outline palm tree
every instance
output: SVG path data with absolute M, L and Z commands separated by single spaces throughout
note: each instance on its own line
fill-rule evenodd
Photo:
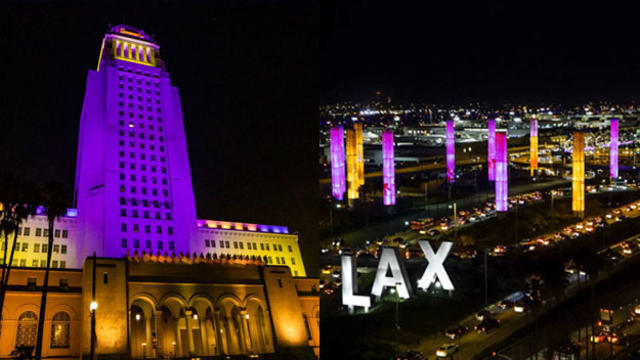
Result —
M 62 183 L 54 182 L 50 182 L 45 184 L 41 192 L 42 202 L 47 214 L 48 224 L 48 242 L 46 267 L 41 299 L 40 314 L 38 320 L 38 326 L 37 331 L 35 360 L 40 360 L 42 353 L 42 344 L 44 321 L 48 288 L 48 282 L 54 237 L 54 223 L 56 219 L 66 214 L 66 209 L 67 203 L 71 198 L 71 194 Z
M 25 182 L 12 175 L 3 175 L 1 183 L 7 186 L 2 190 L 7 191 L 2 194 L 7 198 L 2 201 L 3 207 L 1 213 L 0 226 L 4 235 L 4 248 L 3 263 L 0 292 L 0 309 L 2 309 L 6 297 L 8 282 L 14 256 L 19 227 L 24 220 L 35 213 L 35 206 L 31 205 L 34 186 L 32 183 Z M 14 235 L 9 258 L 7 262 L 7 255 L 9 251 L 8 238 L 10 234 Z M 0 312 L 0 324 L 2 320 L 2 315 Z

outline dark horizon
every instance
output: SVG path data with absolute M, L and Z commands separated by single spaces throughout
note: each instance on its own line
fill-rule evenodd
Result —
M 634 17 L 638 6 L 583 2 L 579 3 L 537 2 L 535 7 L 525 3 L 492 0 L 477 2 L 435 3 L 429 2 L 388 4 L 380 1 L 336 1 L 333 5 L 329 23 L 326 27 L 328 35 L 323 45 L 321 100 L 323 104 L 347 100 L 368 102 L 379 91 L 401 102 L 415 101 L 460 104 L 471 102 L 485 102 L 498 104 L 509 102 L 579 103 L 592 100 L 630 101 L 640 98 L 640 50 L 634 45 L 637 35 Z
M 96 67 L 102 39 L 109 26 L 124 23 L 141 29 L 155 37 L 172 82 L 180 91 L 198 218 L 204 218 L 289 226 L 290 230 L 299 232 L 301 249 L 309 275 L 317 269 L 316 242 L 317 165 L 312 156 L 316 151 L 317 138 L 316 63 L 318 47 L 318 16 L 315 4 L 296 1 L 269 3 L 247 1 L 242 3 L 226 2 L 209 3 L 191 2 L 151 4 L 146 2 L 116 3 L 109 7 L 61 2 L 4 3 L 0 8 L 4 14 L 1 29 L 0 45 L 10 56 L 0 58 L 0 64 L 5 71 L 0 76 L 6 90 L 2 99 L 4 129 L 0 138 L 0 159 L 4 170 L 38 182 L 58 181 L 73 189 L 80 115 L 84 94 L 87 71 Z

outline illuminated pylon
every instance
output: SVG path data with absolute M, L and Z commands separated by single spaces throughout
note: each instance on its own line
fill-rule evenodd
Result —
M 502 131 L 496 133 L 495 140 L 496 158 L 495 165 L 496 163 L 495 171 L 496 169 L 495 184 L 495 207 L 497 212 L 506 212 L 508 209 L 508 173 L 507 140 L 507 133 Z
M 394 170 L 395 172 L 394 163 L 394 153 L 393 132 L 389 131 L 382 132 L 382 148 L 383 170 L 383 201 L 385 206 L 394 205 L 396 202 L 395 177 Z
M 360 186 L 364 185 L 364 164 L 363 141 L 363 127 L 362 123 L 356 123 L 353 125 L 355 134 L 356 149 L 357 173 L 357 179 Z
M 487 144 L 488 148 L 488 154 L 487 158 L 488 166 L 488 178 L 491 182 L 495 180 L 495 162 L 496 158 L 495 141 L 495 119 L 490 119 L 487 124 L 488 128 Z
M 535 174 L 535 170 L 539 169 L 538 168 L 538 119 L 531 119 L 530 124 L 530 169 L 532 178 Z
M 344 194 L 346 189 L 345 178 L 345 156 L 343 127 L 341 125 L 330 130 L 331 163 L 332 177 L 332 193 L 334 198 L 338 200 L 343 200 Z
M 618 119 L 612 118 L 610 124 L 610 175 L 611 179 L 616 179 L 618 176 L 618 154 L 619 136 L 618 132 L 619 130 L 619 126 Z
M 573 148 L 572 171 L 572 211 L 578 216 L 583 217 L 585 206 L 585 192 L 584 175 L 585 171 L 584 158 L 584 133 L 575 131 L 573 134 Z
M 447 182 L 452 184 L 455 180 L 455 139 L 454 124 L 453 120 L 447 120 L 446 125 L 446 172 Z
M 358 170 L 357 159 L 356 144 L 355 131 L 351 129 L 346 129 L 346 151 L 347 173 L 348 188 L 347 193 L 348 199 L 350 200 L 359 199 L 359 194 L 358 190 L 360 185 L 358 178 Z

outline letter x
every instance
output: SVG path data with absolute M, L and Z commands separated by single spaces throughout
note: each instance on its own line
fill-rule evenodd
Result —
M 454 287 L 446 271 L 443 266 L 444 261 L 448 255 L 453 244 L 452 242 L 442 242 L 437 252 L 435 255 L 429 242 L 423 239 L 419 244 L 429 263 L 422 277 L 418 282 L 417 286 L 425 291 L 427 291 L 430 285 L 438 278 L 444 290 L 454 290 Z

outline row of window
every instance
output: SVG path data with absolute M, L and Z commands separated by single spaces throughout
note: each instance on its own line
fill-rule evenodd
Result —
M 143 183 L 147 183 L 147 176 L 145 175 L 141 175 L 139 180 Z M 130 174 L 130 181 L 137 181 L 137 177 L 136 174 Z M 153 184 L 157 184 L 158 182 L 158 178 L 156 177 L 151 177 L 151 183 Z M 126 178 L 125 174 L 124 173 L 120 173 L 120 180 L 125 180 Z M 167 185 L 168 182 L 166 178 L 162 178 L 162 181 L 161 181 L 163 185 Z
M 219 240 L 218 243 L 220 248 L 230 248 L 230 241 L 223 240 Z M 233 241 L 233 249 L 244 249 L 244 245 L 243 241 Z M 216 248 L 216 241 L 207 239 L 205 242 L 205 247 Z M 247 242 L 247 250 L 257 250 L 257 243 L 253 242 Z M 270 243 L 260 243 L 260 250 L 265 251 L 270 251 Z M 283 251 L 282 245 L 273 243 L 273 251 Z M 289 253 L 294 251 L 291 245 L 287 245 Z
M 51 263 L 51 268 L 59 268 L 63 269 L 66 268 L 66 261 L 64 260 L 59 261 L 57 260 L 52 260 Z M 46 260 L 38 260 L 35 259 L 31 260 L 31 267 L 36 267 L 45 268 L 46 266 Z M 14 266 L 25 267 L 27 267 L 27 259 L 23 259 L 16 258 L 15 257 L 13 262 Z
M 33 253 L 47 253 L 48 249 L 48 243 L 39 244 L 41 243 L 35 243 L 33 247 Z M 25 242 L 19 243 L 21 242 L 16 242 L 15 249 L 16 252 L 29 252 L 29 243 Z M 52 250 L 55 253 L 67 254 L 67 245 L 54 244 Z M 6 244 L 2 243 L 2 248 L 3 252 L 5 250 Z
M 54 237 L 59 239 L 61 235 L 62 237 L 63 238 L 68 238 L 68 230 L 62 229 L 54 229 Z M 49 229 L 47 228 L 35 228 L 35 236 L 49 237 Z M 31 231 L 30 227 L 19 227 L 18 230 L 18 235 L 30 236 Z
M 132 224 L 132 231 L 136 233 L 140 232 L 140 228 L 139 224 Z M 144 232 L 148 234 L 152 233 L 151 232 L 151 225 L 145 225 L 144 228 Z M 128 225 L 126 223 L 122 223 L 121 226 L 121 231 L 125 233 L 128 229 Z M 156 227 L 156 234 L 162 234 L 163 232 L 162 226 L 158 225 Z M 172 235 L 173 235 L 173 227 L 168 225 L 167 230 L 167 234 Z
M 138 209 L 134 209 L 130 211 L 130 216 L 135 218 L 139 217 Z M 143 215 L 143 218 L 150 219 L 151 219 L 149 211 L 145 210 L 142 215 Z M 126 209 L 121 209 L 120 216 L 124 217 L 128 216 L 128 213 Z M 161 213 L 156 211 L 155 213 L 155 217 L 154 218 L 158 220 L 162 220 Z M 165 215 L 165 220 L 172 220 L 171 212 L 167 212 Z
M 161 132 L 163 131 L 163 127 L 159 125 L 156 127 L 153 126 L 155 125 L 149 124 L 148 123 L 147 128 L 150 131 L 158 130 L 157 131 Z M 133 121 L 129 121 L 126 126 L 129 128 L 135 128 L 135 124 Z M 142 123 L 138 123 L 138 128 L 141 130 L 145 130 L 144 124 Z M 119 125 L 121 126 L 125 126 L 125 124 L 124 120 L 119 120 Z
M 131 148 L 135 148 L 135 142 L 130 140 L 129 145 Z M 144 142 L 140 142 L 139 145 L 140 149 L 145 149 L 145 144 Z M 155 146 L 154 144 L 150 144 L 149 146 L 149 150 L 155 151 Z M 120 147 L 125 146 L 125 142 L 124 140 L 120 140 L 119 143 Z M 163 145 L 160 145 L 159 148 L 160 152 L 164 152 L 164 150 L 165 150 Z
M 126 238 L 122 238 L 121 241 L 121 247 L 125 249 L 128 245 L 128 241 Z M 140 240 L 138 239 L 134 239 L 133 246 L 136 250 L 140 248 Z M 152 241 L 150 240 L 145 240 L 145 248 L 151 250 L 152 248 Z M 159 240 L 158 242 L 157 240 L 157 249 L 160 250 L 164 250 L 164 245 L 163 241 Z M 175 250 L 175 245 L 173 241 L 169 241 L 168 244 L 169 245 L 169 249 L 167 249 L 171 251 Z
M 142 202 L 137 199 L 133 198 L 129 199 L 122 197 L 120 199 L 120 204 L 122 205 L 126 205 L 129 203 L 133 206 L 137 206 L 140 201 L 144 207 L 149 207 L 151 203 L 155 208 L 160 208 L 162 204 L 167 209 L 171 209 L 171 205 L 169 201 L 161 202 L 157 200 L 151 201 L 150 203 L 148 199 L 142 199 Z
M 118 65 L 118 70 L 122 72 L 140 75 L 149 77 L 158 78 L 158 74 L 156 73 L 141 72 L 140 70 L 135 69 L 127 67 L 119 66 Z
M 130 186 L 130 193 L 132 194 L 136 194 L 137 190 L 136 186 Z M 146 195 L 148 193 L 146 187 L 141 187 L 140 189 L 142 194 Z M 120 185 L 119 189 L 120 189 L 121 194 L 122 193 L 126 192 L 126 188 L 125 185 Z M 153 188 L 155 189 L 152 189 L 152 195 L 157 196 L 158 196 L 158 189 Z M 163 196 L 168 197 L 169 193 L 167 189 L 163 189 L 162 194 L 163 192 Z
M 141 139 L 145 139 L 145 133 L 139 131 L 138 136 Z M 128 133 L 129 137 L 135 137 L 135 132 L 131 130 Z M 155 140 L 155 136 L 153 134 L 149 134 L 148 139 L 151 140 Z M 120 136 L 124 136 L 125 135 L 125 131 L 123 130 L 119 130 L 119 134 Z M 160 142 L 164 141 L 164 137 L 162 136 L 158 136 L 158 139 Z

